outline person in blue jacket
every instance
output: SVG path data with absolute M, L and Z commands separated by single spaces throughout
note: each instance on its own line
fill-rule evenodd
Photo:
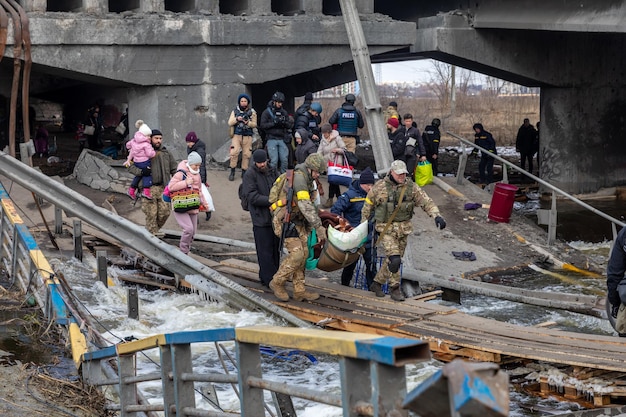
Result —
M 361 222 L 361 211 L 366 197 L 375 181 L 374 175 L 371 169 L 368 167 L 361 172 L 359 179 L 354 180 L 348 190 L 340 196 L 330 209 L 331 213 L 339 215 L 343 217 L 349 222 L 352 227 L 357 227 Z M 372 246 L 373 222 L 370 222 L 368 229 L 368 239 L 365 245 L 366 250 L 363 256 L 366 267 L 366 274 L 367 288 L 369 289 L 373 281 L 376 274 L 376 269 L 375 262 L 372 262 Z M 349 286 L 356 267 L 357 261 L 345 267 L 342 272 L 341 281 L 342 285 Z

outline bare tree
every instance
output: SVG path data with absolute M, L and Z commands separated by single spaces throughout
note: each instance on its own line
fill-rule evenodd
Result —
M 447 109 L 450 101 L 450 92 L 452 77 L 452 66 L 445 63 L 432 60 L 432 69 L 429 70 L 430 76 L 430 80 L 428 83 L 429 88 L 438 99 L 439 100 L 441 109 Z

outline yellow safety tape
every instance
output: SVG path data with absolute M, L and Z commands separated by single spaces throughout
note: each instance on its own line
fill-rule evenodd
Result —
M 268 345 L 279 347 L 314 351 L 318 352 L 355 358 L 357 353 L 355 341 L 376 339 L 383 337 L 375 335 L 337 331 L 284 327 L 262 326 L 256 326 L 254 327 L 241 327 L 235 328 L 236 339 L 241 342 Z
M 81 358 L 83 354 L 87 352 L 87 343 L 85 338 L 79 327 L 76 323 L 70 323 L 69 330 L 69 336 L 71 344 L 71 348 L 72 358 L 74 362 L 77 370 L 81 364 Z
M 3 199 L 2 202 L 3 209 L 9 218 L 10 222 L 13 224 L 23 224 L 23 220 L 21 218 L 17 213 L 17 211 L 12 201 L 7 199 Z
M 129 354 L 148 349 L 160 346 L 166 344 L 166 339 L 164 334 L 160 334 L 140 340 L 124 343 L 118 344 L 116 347 L 117 353 L 120 355 L 125 354 Z

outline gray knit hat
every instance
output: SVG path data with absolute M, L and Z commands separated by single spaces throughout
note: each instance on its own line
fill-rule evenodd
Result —
M 201 156 L 196 152 L 194 151 L 188 154 L 187 161 L 188 165 L 200 164 L 202 163 L 202 159 Z

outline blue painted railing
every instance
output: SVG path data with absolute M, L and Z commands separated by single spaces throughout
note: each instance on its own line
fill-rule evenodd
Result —
M 420 340 L 323 330 L 285 327 L 255 326 L 154 335 L 144 339 L 120 344 L 83 355 L 82 375 L 86 383 L 97 386 L 116 385 L 121 403 L 109 408 L 120 412 L 122 417 L 133 416 L 140 412 L 164 412 L 164 416 L 231 416 L 239 414 L 197 408 L 194 383 L 237 384 L 240 399 L 240 415 L 248 417 L 264 417 L 267 406 L 264 399 L 264 390 L 290 397 L 295 397 L 342 408 L 342 416 L 407 416 L 409 410 L 433 410 L 437 416 L 451 416 L 474 415 L 479 409 L 483 417 L 508 415 L 508 377 L 492 364 L 468 364 L 461 368 L 453 362 L 416 393 L 407 396 L 405 365 L 431 359 L 428 343 Z M 290 385 L 263 377 L 262 366 L 263 345 L 302 350 L 337 356 L 340 366 L 341 394 Z M 235 341 L 238 374 L 211 372 L 195 373 L 191 351 L 193 343 L 222 342 Z M 137 383 L 160 380 L 162 389 L 162 402 L 155 404 L 140 404 L 137 400 Z M 135 355 L 158 347 L 160 358 L 160 372 L 136 374 Z M 102 371 L 101 362 L 116 359 L 120 378 L 108 378 Z

